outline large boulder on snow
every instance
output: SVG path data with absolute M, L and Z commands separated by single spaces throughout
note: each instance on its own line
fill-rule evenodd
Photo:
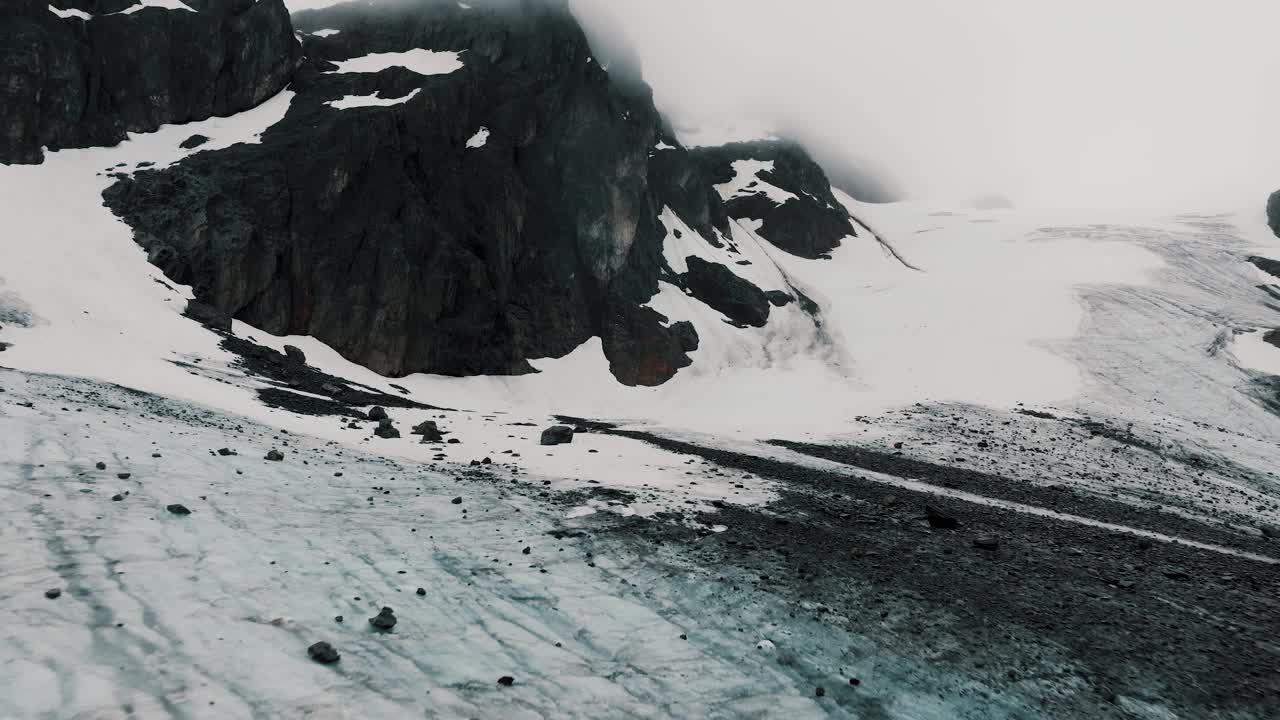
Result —
M 140 5 L 136 0 L 0 0 L 0 163 L 40 163 L 42 146 L 57 148 L 115 145 L 130 132 L 151 131 L 163 124 L 187 122 L 228 115 L 254 107 L 285 87 L 301 55 L 283 0 L 184 0 L 189 10 Z

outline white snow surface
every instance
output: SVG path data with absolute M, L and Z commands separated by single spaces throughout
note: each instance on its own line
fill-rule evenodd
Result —
M 421 89 L 415 89 L 403 97 L 397 98 L 383 98 L 376 94 L 363 96 L 345 96 L 338 100 L 326 102 L 327 106 L 341 110 L 368 107 L 385 107 L 398 105 L 406 103 L 419 93 Z
M 315 37 L 325 38 L 339 34 L 341 30 L 333 29 L 323 29 L 310 33 L 309 34 Z
M 375 73 L 393 67 L 401 67 L 424 76 L 452 73 L 464 66 L 459 52 L 437 51 L 416 48 L 411 50 L 402 52 L 374 53 L 346 60 L 334 62 L 338 67 L 333 73 Z
M 477 149 L 486 145 L 490 134 L 488 127 L 482 127 L 466 142 L 466 148 L 471 149 Z

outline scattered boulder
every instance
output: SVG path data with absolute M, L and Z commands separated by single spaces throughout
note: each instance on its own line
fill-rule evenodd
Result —
M 415 593 L 419 596 L 425 596 L 426 592 L 425 588 L 419 587 L 418 587 Z
M 373 406 L 368 412 L 368 419 L 375 421 L 380 421 L 389 417 L 385 408 L 381 406 Z
M 574 436 L 574 429 L 568 426 L 561 425 L 557 425 L 545 429 L 541 434 L 540 445 L 548 446 L 571 443 Z
M 369 624 L 376 629 L 383 632 L 391 630 L 398 622 L 391 607 L 383 607 L 376 617 L 369 618 Z
M 436 422 L 431 420 L 427 420 L 417 425 L 412 428 L 412 434 L 422 436 L 422 443 L 428 443 L 441 442 L 443 438 Z
M 384 416 L 379 422 L 378 427 L 374 430 L 374 434 L 381 438 L 387 439 L 400 438 L 401 436 L 399 430 L 394 427 L 390 418 Z
M 170 513 L 175 515 L 182 516 L 190 515 L 191 511 L 183 505 L 174 503 L 166 506 L 166 510 Z
M 451 500 L 451 504 L 458 505 L 462 504 L 463 500 L 461 497 L 456 497 Z
M 209 137 L 199 134 L 194 134 L 183 141 L 179 146 L 182 149 L 193 149 L 207 143 L 210 139 Z
M 236 452 L 228 448 L 223 447 L 216 452 L 220 456 L 229 456 L 236 455 Z
M 62 590 L 58 588 L 53 588 L 45 591 L 44 596 L 49 599 L 56 599 L 61 596 Z
M 117 478 L 122 480 L 126 480 L 131 477 L 131 473 L 127 472 L 121 472 L 117 474 Z
M 959 524 L 957 518 L 946 514 L 932 506 L 926 504 L 925 509 L 926 517 L 931 528 L 940 529 L 956 529 Z
M 498 684 L 505 687 L 509 687 L 513 685 L 515 681 L 512 676 L 503 676 L 498 679 Z
M 292 345 L 284 345 L 284 353 L 287 360 L 295 364 L 302 365 L 306 365 L 306 357 L 302 350 Z
M 99 470 L 105 470 L 107 466 L 106 465 L 105 463 L 100 461 L 95 464 L 96 469 Z
M 340 654 L 327 642 L 322 641 L 312 644 L 308 649 L 308 654 L 311 659 L 318 663 L 326 665 L 335 663 L 340 660 Z
M 696 351 L 699 348 L 700 342 L 696 329 L 689 321 L 679 321 L 670 325 L 669 330 L 672 335 L 676 340 L 681 350 L 687 353 Z
M 124 496 L 118 493 L 113 495 L 110 499 L 114 502 L 119 502 L 124 500 Z
M 212 306 L 192 299 L 187 304 L 183 315 L 195 321 L 210 329 L 227 333 L 232 331 L 232 319 L 230 315 Z
M 276 449 L 271 449 L 265 456 L 265 460 L 269 461 L 278 462 L 283 461 L 284 456 L 281 452 Z

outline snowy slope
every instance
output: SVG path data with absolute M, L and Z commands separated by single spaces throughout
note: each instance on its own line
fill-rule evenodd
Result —
M 692 365 L 658 388 L 628 388 L 616 382 L 596 338 L 520 377 L 380 377 L 309 337 L 273 337 L 237 321 L 233 332 L 279 350 L 291 343 L 327 373 L 444 409 L 392 409 L 404 438 L 376 439 L 369 424 L 266 407 L 257 398 L 267 380 L 248 373 L 216 335 L 180 314 L 192 291 L 166 280 L 101 201 L 110 175 L 183 158 L 186 137 L 208 135 L 200 151 L 254 140 L 283 116 L 293 96 L 287 91 L 249 113 L 136 135 L 118 147 L 50 152 L 42 166 L 0 166 L 0 344 L 0 457 L 5 473 L 0 622 L 0 716 L 150 717 L 388 717 L 433 713 L 448 717 L 1033 717 L 1045 701 L 1073 713 L 1108 695 L 1090 685 L 1113 657 L 1074 649 L 1075 629 L 1035 624 L 1065 608 L 995 609 L 975 620 L 954 606 L 983 607 L 992 596 L 1037 601 L 985 559 L 963 565 L 972 537 L 946 548 L 920 517 L 924 501 L 965 507 L 966 521 L 1033 558 L 1021 571 L 1070 598 L 1096 574 L 1119 599 L 1099 614 L 1143 613 L 1205 636 L 1212 662 L 1194 654 L 1185 663 L 1240 678 L 1275 658 L 1261 638 L 1273 632 L 1276 551 L 1259 529 L 1280 524 L 1280 421 L 1268 404 L 1280 350 L 1261 338 L 1280 321 L 1249 254 L 1280 257 L 1280 244 L 1253 214 L 1161 217 L 931 209 L 905 204 L 872 207 L 841 198 L 860 225 L 828 259 L 802 260 L 759 238 L 757 221 L 737 220 L 717 247 L 664 207 L 664 260 L 678 274 L 692 257 L 722 263 L 763 290 L 810 298 L 773 308 L 764 327 L 740 327 L 667 281 L 647 304 L 668 319 L 693 323 L 701 340 Z M 1179 679 L 1135 668 L 1113 705 L 1137 717 L 1170 717 L 1200 701 L 1171 695 Z M 801 558 L 786 581 L 732 553 L 817 528 L 832 534 L 785 549 Z M 554 449 L 536 443 L 555 414 L 621 422 Z M 949 571 L 994 584 L 936 598 L 927 577 Z M 1020 685 L 999 662 L 1010 655 L 1062 681 Z M 344 656 L 337 673 L 306 660 L 307 645 L 328 639 Z M 962 669 L 960 641 L 991 642 L 996 661 Z M 406 429 L 430 418 L 458 443 L 424 446 Z M 371 633 L 364 618 L 391 604 L 402 620 L 391 636 Z M 1189 569 L 1222 584 L 1250 578 L 1227 593 L 1174 585 Z M 1241 623 L 1232 631 L 1195 621 L 1214 612 Z M 1005 623 L 1013 640 L 973 634 Z M 395 101 L 372 96 L 342 100 L 352 107 Z M 1130 597 L 1133 576 L 1159 591 Z M 746 190 L 753 165 L 724 192 Z M 1148 646 L 1133 662 L 1169 659 Z M 195 511 L 185 518 L 164 511 L 176 501 Z M 901 572 L 920 553 L 936 564 Z M 272 447 L 286 451 L 284 463 L 261 460 Z M 892 554 L 892 573 L 877 571 L 879 554 Z M 850 557 L 870 564 L 841 576 Z M 853 505 L 829 510 L 847 492 Z

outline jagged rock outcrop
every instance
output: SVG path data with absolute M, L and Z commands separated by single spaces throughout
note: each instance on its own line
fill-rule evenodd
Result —
M 654 294 L 662 267 L 660 205 L 686 193 L 693 198 L 682 204 L 697 218 L 716 218 L 701 171 L 682 149 L 688 168 L 665 170 L 668 175 L 692 178 L 684 190 L 674 183 L 659 196 L 650 182 L 650 156 L 662 137 L 661 120 L 648 93 L 625 93 L 609 80 L 564 2 L 516 1 L 500 12 L 479 4 L 469 10 L 454 2 L 393 5 L 373 13 L 359 4 L 300 14 L 295 20 L 301 30 L 338 29 L 339 33 L 306 37 L 306 60 L 293 79 L 294 100 L 285 119 L 264 133 L 261 143 L 196 154 L 170 169 L 140 172 L 107 191 L 108 204 L 135 228 L 138 240 L 170 278 L 193 286 L 198 299 L 272 333 L 312 335 L 373 370 L 394 376 L 420 371 L 454 375 L 527 373 L 529 358 L 562 356 L 592 336 L 600 336 L 609 358 L 638 354 L 620 380 L 654 385 L 689 363 L 670 329 L 639 307 Z M 463 51 L 459 70 L 426 76 L 401 66 L 365 73 L 338 73 L 336 62 L 375 53 L 415 50 Z M 346 96 L 407 98 L 395 106 L 338 109 L 329 104 Z M 469 147 L 482 127 L 488 132 L 483 145 Z
M 0 163 L 40 163 L 43 146 L 56 148 L 112 145 L 124 140 L 128 131 L 149 131 L 167 123 L 179 123 L 232 114 L 254 107 L 285 87 L 301 55 L 283 0 L 185 0 L 191 10 L 141 6 L 136 0 L 0 0 Z
M 679 147 L 634 72 L 620 83 L 602 66 L 564 0 L 507 0 L 496 6 L 428 0 L 413 3 L 347 4 L 295 15 L 306 55 L 291 79 L 292 102 L 284 118 L 261 134 L 260 142 L 195 153 L 168 168 L 140 170 L 105 191 L 106 204 L 133 227 L 150 260 L 175 281 L 192 286 L 198 302 L 275 334 L 315 336 L 351 360 L 391 377 L 423 371 L 448 375 L 517 374 L 532 371 L 531 359 L 562 356 L 596 336 L 617 380 L 628 385 L 660 385 L 689 363 L 700 342 L 694 326 L 645 307 L 663 278 L 744 325 L 764 325 L 771 310 L 766 294 L 722 265 L 676 273 L 662 256 L 666 229 L 659 218 L 667 207 L 710 245 L 730 244 L 731 218 L 751 210 L 750 192 L 726 202 L 716 188 L 731 160 L 748 153 L 775 161 L 769 178 L 798 196 L 794 207 L 750 214 L 765 222 L 765 239 L 810 258 L 828 251 L 852 231 L 820 169 L 792 145 L 734 146 L 721 155 Z M 349 72 L 353 59 L 371 67 Z
M 735 219 L 761 221 L 759 235 L 781 249 L 801 257 L 818 258 L 839 247 L 843 238 L 857 234 L 848 212 L 832 193 L 831 186 L 823 170 L 798 144 L 781 141 L 753 141 L 714 147 L 697 148 L 694 152 L 713 182 L 720 187 L 728 215 Z M 737 188 L 726 187 L 738 174 L 734 163 L 756 161 L 770 164 L 771 168 L 761 170 L 748 182 Z M 767 191 L 762 182 L 779 189 L 781 193 Z M 779 203 L 779 195 L 791 197 Z

